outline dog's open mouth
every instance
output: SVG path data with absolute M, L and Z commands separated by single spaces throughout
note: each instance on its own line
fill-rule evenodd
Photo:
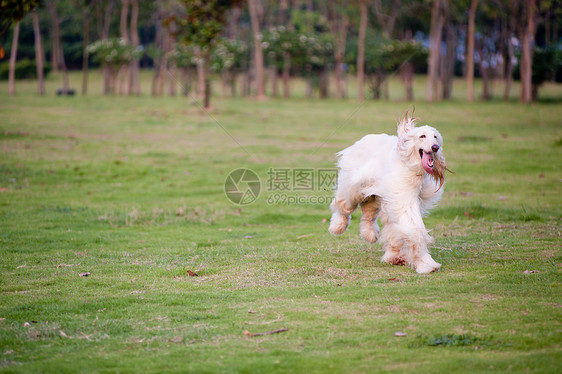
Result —
M 433 153 L 429 153 L 425 152 L 422 148 L 419 151 L 422 162 L 422 165 L 425 171 L 430 174 L 433 174 L 434 161 L 433 157 Z

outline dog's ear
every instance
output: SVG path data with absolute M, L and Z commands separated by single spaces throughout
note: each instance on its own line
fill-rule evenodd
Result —
M 407 112 L 406 114 L 401 120 L 398 125 L 397 130 L 398 137 L 400 138 L 404 137 L 404 135 L 410 131 L 414 128 L 415 128 L 415 123 L 417 119 L 412 117 L 408 117 L 408 116 Z

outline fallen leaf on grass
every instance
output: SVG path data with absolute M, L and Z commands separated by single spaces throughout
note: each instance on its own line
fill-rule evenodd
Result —
M 288 328 L 280 328 L 282 329 L 278 329 L 270 331 L 258 333 L 252 333 L 247 330 L 245 330 L 244 329 L 243 334 L 249 337 L 263 336 L 270 335 L 274 334 L 288 331 Z
M 6 187 L 1 187 L 0 190 L 0 192 L 4 192 L 8 191 L 8 188 Z
M 29 327 L 32 325 L 28 322 L 25 322 L 23 326 L 24 327 Z
M 257 313 L 257 311 L 249 310 L 248 312 L 249 314 L 253 314 Z
M 401 337 L 403 337 L 407 336 L 407 333 L 403 332 L 396 332 L 395 331 L 394 336 Z
M 474 218 L 473 215 L 472 216 L 469 212 L 465 211 L 464 214 L 466 217 L 470 218 Z
M 539 273 L 539 271 L 537 270 L 526 270 L 522 272 L 524 273 L 522 274 L 528 274 Z
M 63 332 L 65 331 L 59 330 L 59 334 L 62 335 L 60 336 L 66 338 L 71 339 L 71 337 L 70 337 L 65 333 Z
M 86 277 L 90 276 L 90 272 L 85 272 L 83 273 L 79 273 L 79 276 L 82 277 Z
M 392 282 L 398 282 L 402 280 L 399 278 L 394 277 L 392 278 L 387 279 Z
M 190 276 L 194 277 L 198 277 L 199 275 L 196 273 L 190 270 L 187 270 L 187 274 Z
M 298 240 L 304 238 L 312 236 L 314 234 L 306 234 L 304 235 L 298 236 L 296 239 Z

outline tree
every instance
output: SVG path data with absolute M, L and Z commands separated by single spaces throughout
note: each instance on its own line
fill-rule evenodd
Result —
M 546 48 L 535 48 L 533 55 L 532 72 L 532 100 L 535 101 L 538 99 L 538 91 L 540 86 L 546 81 L 554 78 L 557 68 L 560 66 L 562 53 L 554 47 L 548 47 Z
M 439 99 L 438 78 L 439 80 L 439 61 L 442 33 L 444 18 L 442 0 L 433 0 L 431 18 L 430 35 L 429 40 L 430 48 L 429 46 L 428 67 L 426 91 L 426 100 L 429 102 Z
M 55 0 L 46 2 L 51 20 L 52 28 L 52 52 L 51 50 L 53 69 L 55 71 L 62 71 L 63 84 L 62 93 L 67 95 L 69 88 L 68 74 L 64 56 L 64 52 L 61 38 L 60 27 L 60 23 L 56 8 L 59 0 Z
M 39 95 L 45 95 L 44 73 L 43 68 L 44 58 L 42 45 L 40 28 L 38 15 L 36 10 L 33 10 L 31 13 L 33 24 L 35 47 L 36 63 L 37 71 L 38 91 Z
M 365 60 L 365 39 L 368 20 L 367 15 L 367 4 L 366 0 L 360 0 L 360 19 L 358 41 L 357 71 L 358 91 L 358 100 L 363 102 L 364 98 L 364 90 Z
M 83 45 L 82 68 L 82 90 L 81 88 L 82 95 L 86 95 L 88 88 L 88 66 L 89 54 L 87 48 L 89 44 L 90 34 L 90 4 L 87 4 L 84 8 L 82 12 L 83 18 Z
M 126 44 L 130 44 L 129 30 L 127 26 L 128 24 L 128 14 L 130 2 L 129 0 L 121 0 L 120 26 L 120 30 L 121 38 Z M 129 86 L 129 85 L 126 79 L 130 77 L 129 72 L 129 67 L 127 64 L 123 64 L 119 69 L 117 77 L 117 81 L 118 91 L 119 94 L 124 94 Z
M 107 72 L 107 81 L 103 83 L 108 85 L 104 89 L 104 94 L 114 94 L 115 92 L 116 74 L 122 66 L 130 64 L 130 61 L 134 58 L 138 58 L 140 52 L 120 38 L 110 38 L 108 39 L 100 39 L 88 46 L 88 53 L 94 57 L 95 61 L 100 63 Z
M 440 75 L 442 86 L 442 99 L 448 99 L 452 96 L 455 65 L 457 60 L 458 34 L 458 28 L 457 24 L 458 20 L 458 5 L 454 2 L 443 1 L 443 7 L 444 17 L 447 21 L 444 23 L 445 45 L 445 53 L 441 55 L 440 68 Z M 464 17 L 464 6 L 463 8 L 463 19 Z
M 10 57 L 9 74 L 9 91 L 10 95 L 15 95 L 15 69 L 20 27 L 20 22 L 23 17 L 40 5 L 41 0 L 2 0 L 0 3 L 0 37 L 11 27 L 14 26 L 14 32 L 12 40 L 12 44 Z
M 15 68 L 17 56 L 18 43 L 19 37 L 20 25 L 20 21 L 18 21 L 14 27 L 10 56 L 9 75 L 9 94 L 14 96 L 16 92 L 15 87 Z
M 387 10 L 383 9 L 383 5 L 380 0 L 375 0 L 374 3 L 375 13 L 377 20 L 382 32 L 384 38 L 389 39 L 393 38 L 394 30 L 396 22 L 399 12 L 401 9 L 401 0 L 392 0 L 391 8 Z
M 0 3 L 0 36 L 2 36 L 9 28 L 13 26 L 21 20 L 25 15 L 33 10 L 41 4 L 41 0 L 2 0 Z
M 211 51 L 226 22 L 226 16 L 227 12 L 230 8 L 241 4 L 244 0 L 180 0 L 184 6 L 185 14 L 177 14 L 170 17 L 166 22 L 168 27 L 175 25 L 174 36 L 187 45 L 193 45 L 199 48 L 205 74 L 204 102 L 203 107 L 207 109 L 210 108 L 210 84 L 209 75 Z
M 467 47 L 466 60 L 466 64 L 467 96 L 467 100 L 471 103 L 474 99 L 474 54 L 475 32 L 475 20 L 476 12 L 478 4 L 478 0 L 471 0 L 469 12 L 468 24 Z
M 259 0 L 248 0 L 249 10 L 253 34 L 254 60 L 255 73 L 256 81 L 257 99 L 261 100 L 265 97 L 264 74 L 264 64 L 262 48 L 262 36 L 260 24 L 261 20 L 258 10 Z
M 111 16 L 113 8 L 114 2 L 113 0 L 108 0 L 108 2 L 104 4 L 102 1 L 98 2 L 98 35 L 100 35 L 102 40 L 108 40 L 111 23 Z M 114 73 L 111 69 L 111 66 L 102 62 L 103 78 L 103 93 L 106 94 L 113 93 L 114 83 Z
M 131 11 L 130 32 L 130 36 L 131 44 L 133 48 L 138 49 L 140 44 L 139 37 L 138 26 L 139 8 L 139 4 L 138 0 L 131 0 Z M 137 95 L 141 93 L 140 82 L 140 64 L 138 58 L 133 58 L 130 65 L 129 70 L 130 74 L 129 81 L 128 93 Z
M 347 2 L 340 0 L 330 0 L 325 3 L 321 2 L 324 7 L 324 12 L 328 20 L 329 28 L 334 40 L 334 68 L 336 83 L 336 97 L 340 99 L 346 97 L 343 66 L 343 62 L 345 54 L 347 36 L 347 32 L 349 24 L 349 17 L 347 13 Z
M 520 24 L 519 31 L 519 41 L 521 45 L 520 77 L 521 81 L 521 86 L 520 101 L 526 103 L 530 102 L 532 99 L 532 63 L 534 42 L 535 26 L 534 19 L 536 11 L 536 0 L 523 0 L 525 1 L 522 17 L 523 23 Z

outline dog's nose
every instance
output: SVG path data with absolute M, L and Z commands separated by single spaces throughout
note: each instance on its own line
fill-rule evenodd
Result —
M 433 152 L 437 152 L 440 148 L 439 145 L 435 144 L 431 147 Z

